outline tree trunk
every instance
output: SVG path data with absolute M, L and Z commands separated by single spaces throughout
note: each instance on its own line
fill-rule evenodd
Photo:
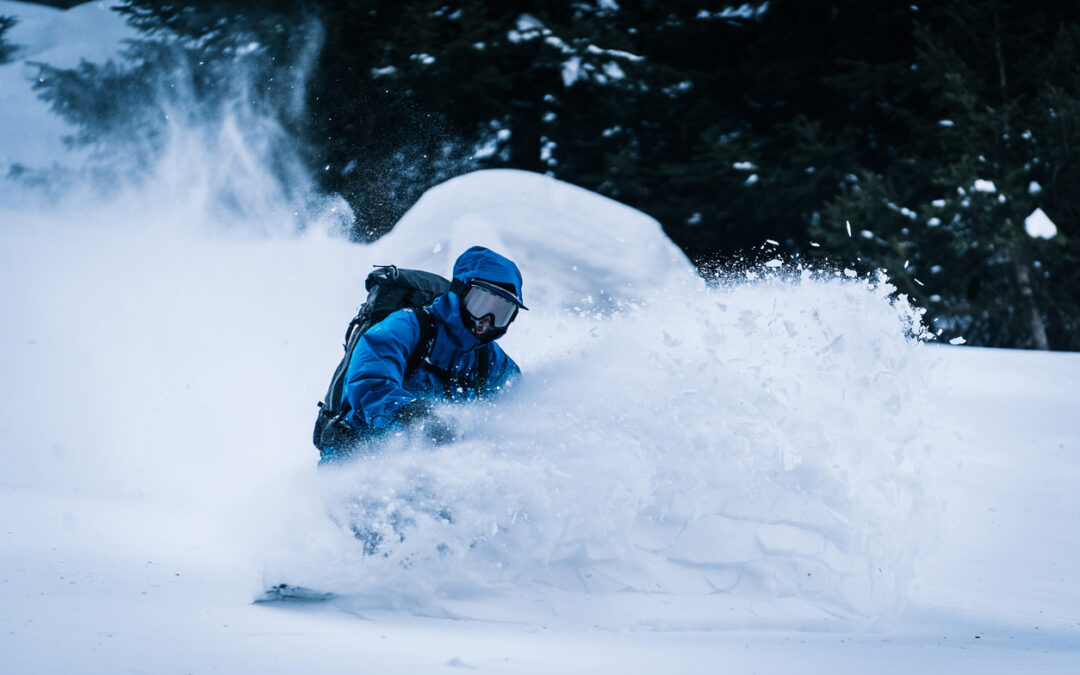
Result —
M 1031 274 L 1030 265 L 1026 262 L 1021 262 L 1014 256 L 1014 268 L 1020 293 L 1029 316 L 1029 326 L 1034 348 L 1041 350 L 1049 350 L 1049 346 L 1044 322 L 1039 312 L 1035 301 L 1033 289 L 1031 282 Z
M 1021 248 L 1013 248 L 1012 257 L 1016 281 L 1024 307 L 1019 311 L 1027 311 L 1030 334 L 1034 348 L 1041 350 L 1049 350 L 1049 346 L 1044 322 L 1036 304 L 1031 279 L 1031 267 Z M 1010 135 L 1008 84 L 1006 72 L 1004 52 L 1002 41 L 1001 2 L 995 1 L 992 8 L 994 23 L 994 47 L 998 70 L 998 83 L 1001 99 L 1000 103 L 1002 132 L 1001 141 L 1006 146 L 1011 142 Z M 1000 155 L 1004 156 L 1004 148 Z

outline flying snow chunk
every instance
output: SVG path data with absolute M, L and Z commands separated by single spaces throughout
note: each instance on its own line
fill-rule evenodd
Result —
M 768 261 L 764 265 L 769 268 L 777 268 L 782 267 L 783 263 L 779 258 Z
M 847 234 L 850 238 L 852 236 L 852 232 L 851 228 L 850 221 L 846 221 L 846 226 Z
M 856 271 L 851 269 L 844 269 L 843 272 L 846 277 L 853 278 L 857 277 L 858 275 Z
M 966 340 L 962 337 L 957 337 L 949 340 L 949 344 L 954 345 L 961 345 L 966 343 Z
M 608 62 L 603 67 L 604 72 L 609 78 L 617 80 L 626 78 L 625 73 L 616 62 Z
M 1036 238 L 1050 239 L 1057 235 L 1058 231 L 1056 225 L 1041 208 L 1036 208 L 1025 220 L 1025 229 L 1029 236 Z
M 740 170 L 751 171 L 757 168 L 752 162 L 746 161 L 734 162 L 732 167 L 736 170 Z
M 1040 183 L 1036 181 L 1030 181 L 1028 189 L 1029 194 L 1033 195 L 1041 193 L 1043 189 Z
M 635 62 L 643 61 L 645 57 L 621 50 L 611 49 L 604 49 L 591 44 L 586 47 L 586 51 L 591 54 L 604 55 L 620 58 Z
M 994 193 L 997 191 L 994 182 L 992 181 L 981 179 L 976 179 L 973 185 L 973 189 L 978 192 L 989 193 Z
M 744 184 L 748 186 L 753 185 L 759 181 L 759 176 L 756 174 L 752 174 L 745 180 Z
M 569 87 L 576 83 L 581 78 L 581 58 L 576 56 L 569 59 L 562 64 L 561 74 L 565 87 Z
M 473 158 L 478 159 L 484 159 L 492 156 L 498 151 L 498 142 L 494 139 L 488 139 L 487 141 L 477 146 L 473 152 Z
M 517 18 L 516 25 L 516 29 L 521 32 L 531 31 L 535 30 L 542 31 L 545 27 L 541 21 L 535 17 L 527 13 L 523 13 Z
M 946 127 L 952 127 L 955 125 L 953 121 L 945 119 L 946 120 L 941 120 L 938 122 L 939 126 Z

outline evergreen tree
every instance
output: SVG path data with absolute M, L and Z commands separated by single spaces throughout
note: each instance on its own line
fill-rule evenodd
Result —
M 639 100 L 649 89 L 641 83 L 644 68 L 624 12 L 583 3 L 549 3 L 532 0 L 489 4 L 478 0 L 416 2 L 325 3 L 322 9 L 329 32 L 312 99 L 315 106 L 352 111 L 346 124 L 338 117 L 314 115 L 317 127 L 311 136 L 326 139 L 333 166 L 378 167 L 370 158 L 406 152 L 416 170 L 408 172 L 408 186 L 416 195 L 455 171 L 504 166 L 544 172 L 611 194 L 620 181 L 608 180 L 607 158 L 634 144 Z M 347 193 L 356 176 L 330 172 L 323 176 L 327 188 Z M 379 232 L 390 226 L 401 211 L 377 219 L 372 231 Z M 445 158 L 440 167 L 420 162 L 432 156 Z M 392 201 L 404 211 L 412 198 Z
M 959 336 L 983 345 L 1073 348 L 1080 346 L 1074 331 L 1080 311 L 1076 297 L 1076 199 L 1064 176 L 1071 177 L 1079 160 L 1076 121 L 1080 113 L 1080 71 L 1076 57 L 1080 41 L 1080 26 L 1075 9 L 1004 2 L 978 3 L 957 0 L 918 28 L 918 53 L 910 77 L 920 87 L 927 102 L 926 114 L 908 116 L 909 142 L 898 149 L 896 160 L 879 172 L 868 172 L 830 203 L 828 224 L 819 233 L 836 249 L 849 251 L 870 266 L 885 267 L 906 291 L 923 302 L 945 337 Z M 1060 224 L 1058 236 L 1049 241 L 1036 240 L 1025 231 L 1025 218 L 1040 207 Z M 868 235 L 847 240 L 842 235 L 847 220 Z
M 666 227 L 684 235 L 703 255 L 746 250 L 769 238 L 787 243 L 797 251 L 808 250 L 808 229 L 821 223 L 823 207 L 861 167 L 885 164 L 898 130 L 874 94 L 896 82 L 895 65 L 912 54 L 910 5 L 905 2 L 867 3 L 812 0 L 781 0 L 768 3 L 765 12 L 725 33 L 725 43 L 733 45 L 722 62 L 709 65 L 720 74 L 705 78 L 694 126 L 684 131 L 690 155 L 674 155 L 661 167 L 662 175 L 679 187 L 663 207 Z M 719 29 L 710 27 L 714 40 Z
M 258 2 L 236 3 L 233 11 L 226 11 L 213 2 L 189 2 L 182 6 L 131 2 L 117 8 L 146 38 L 129 42 L 121 59 L 100 64 L 83 61 L 75 68 L 63 69 L 41 64 L 36 88 L 54 111 L 72 123 L 78 131 L 64 140 L 72 147 L 91 148 L 96 159 L 94 174 L 98 188 L 105 191 L 122 182 L 119 177 L 139 177 L 160 157 L 171 140 L 171 131 L 178 126 L 188 130 L 211 129 L 232 115 L 241 134 L 256 132 L 263 157 L 287 194 L 297 184 L 295 140 L 304 128 L 304 69 L 295 66 L 318 53 L 319 24 L 300 10 L 288 14 L 287 6 Z M 272 125 L 281 129 L 253 129 L 253 125 Z M 231 187 L 224 185 L 214 187 L 226 194 Z M 287 195 L 298 201 L 304 194 Z
M 5 63 L 17 47 L 6 40 L 5 35 L 16 23 L 15 17 L 0 16 L 0 63 Z

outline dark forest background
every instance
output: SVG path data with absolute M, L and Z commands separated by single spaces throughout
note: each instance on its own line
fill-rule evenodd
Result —
M 258 0 L 169 2 L 129 0 L 118 8 L 146 39 L 131 44 L 124 63 L 88 64 L 66 71 L 43 66 L 39 92 L 81 129 L 73 144 L 91 144 L 123 131 L 130 119 L 153 119 L 158 76 L 182 77 L 209 115 L 235 91 L 224 84 L 241 65 L 252 74 L 246 96 L 285 124 L 322 190 L 342 195 L 355 211 L 354 236 L 367 240 L 385 233 L 426 189 L 453 176 L 482 168 L 508 167 L 543 172 L 627 203 L 657 218 L 671 238 L 699 265 L 751 263 L 766 238 L 780 243 L 767 254 L 870 270 L 884 269 L 899 291 L 913 298 L 945 339 L 958 335 L 977 345 L 1080 350 L 1080 3 L 1043 0 L 946 0 L 924 3 L 854 0 L 774 0 L 742 4 L 676 0 L 531 1 L 527 0 Z M 1038 207 L 1057 225 L 1056 237 L 1030 237 L 1024 221 Z M 6 25 L 0 20 L 0 59 Z

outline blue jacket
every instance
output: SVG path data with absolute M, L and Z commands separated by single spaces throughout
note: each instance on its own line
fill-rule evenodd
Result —
M 430 306 L 435 322 L 435 337 L 426 362 L 407 378 L 404 373 L 408 356 L 418 344 L 420 337 L 420 322 L 414 312 L 407 310 L 396 311 L 366 332 L 356 345 L 346 373 L 343 395 L 351 408 L 345 420 L 359 432 L 390 427 L 399 407 L 417 398 L 459 400 L 469 400 L 498 391 L 521 373 L 518 367 L 495 342 L 482 342 L 467 329 L 461 317 L 457 293 L 449 292 L 438 297 Z M 487 249 L 474 246 L 459 257 L 454 268 L 454 279 L 467 283 L 474 279 L 513 284 L 521 299 L 521 275 L 514 263 Z M 486 364 L 487 377 L 482 383 L 476 380 Z

